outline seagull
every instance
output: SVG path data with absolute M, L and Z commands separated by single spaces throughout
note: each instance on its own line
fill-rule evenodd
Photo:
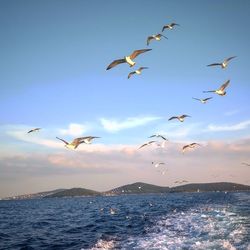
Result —
M 155 164 L 154 162 L 151 163 L 156 165 L 153 166 L 156 168 L 157 168 L 161 165 L 165 165 L 165 163 L 164 162 L 160 162 Z
M 111 208 L 110 209 L 110 214 L 112 214 L 112 215 L 116 213 L 115 209 Z
M 118 65 L 119 64 L 124 63 L 128 63 L 132 68 L 135 64 L 136 63 L 132 60 L 135 58 L 139 55 L 145 52 L 152 50 L 153 49 L 143 49 L 139 50 L 135 50 L 131 55 L 127 56 L 126 56 L 122 59 L 118 59 L 113 61 L 107 68 L 106 70 L 108 70 Z
M 174 26 L 181 26 L 179 24 L 175 23 L 169 23 L 171 24 L 164 25 L 162 29 L 162 32 L 166 29 L 172 30 Z
M 186 117 L 192 117 L 188 115 L 183 114 L 185 115 L 178 116 L 174 116 L 168 119 L 169 121 L 175 119 L 177 119 L 181 122 L 183 122 Z
M 162 135 L 160 134 L 156 134 L 149 136 L 149 138 L 158 137 L 162 138 L 164 140 L 168 141 L 168 139 Z
M 129 73 L 128 78 L 129 79 L 133 74 L 137 74 L 140 75 L 142 70 L 147 69 L 149 68 L 147 67 L 140 67 L 140 68 L 134 71 Z
M 158 41 L 162 39 L 160 38 L 163 37 L 167 39 L 169 39 L 167 37 L 159 33 L 159 34 L 148 36 L 147 41 L 147 45 L 149 45 L 150 41 L 154 39 L 154 40 Z
M 194 97 L 191 99 L 197 100 L 204 104 L 207 103 L 208 100 L 212 99 L 212 97 L 204 98 L 205 99 L 194 98 Z
M 250 166 L 250 164 L 248 163 L 242 162 L 241 164 L 246 166 Z
M 207 65 L 208 66 L 221 66 L 222 69 L 226 68 L 230 60 L 236 57 L 237 56 L 233 56 L 231 57 L 230 57 L 226 59 L 221 63 L 215 63 Z
M 150 141 L 140 146 L 138 149 L 142 149 L 141 148 L 156 142 L 157 141 Z
M 203 93 L 213 92 L 221 96 L 222 96 L 226 95 L 226 91 L 225 90 L 228 85 L 229 85 L 230 81 L 231 80 L 227 80 L 224 84 L 222 84 L 220 88 L 216 90 L 207 91 L 203 91 Z
M 56 137 L 58 139 L 64 142 L 65 143 L 65 147 L 69 148 L 70 149 L 75 149 L 82 143 L 90 144 L 94 138 L 99 138 L 101 137 L 92 136 L 88 136 L 86 137 L 82 137 L 76 138 L 70 143 L 60 138 Z
M 186 150 L 186 149 L 191 148 L 193 148 L 197 146 L 202 146 L 200 144 L 196 143 L 193 143 L 183 146 L 182 150 L 183 154 Z
M 42 128 L 35 128 L 30 130 L 26 133 L 37 132 Z

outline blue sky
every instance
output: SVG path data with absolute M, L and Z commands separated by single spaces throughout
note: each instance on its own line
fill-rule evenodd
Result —
M 2 0 L 0 4 L 0 66 L 1 70 L 0 115 L 2 178 L 0 196 L 60 187 L 84 186 L 95 189 L 103 190 L 137 180 L 163 185 L 171 185 L 176 178 L 185 178 L 196 182 L 213 181 L 207 177 L 207 173 L 221 174 L 221 180 L 250 184 L 245 176 L 250 174 L 248 169 L 242 167 L 233 180 L 222 177 L 229 160 L 229 155 L 234 155 L 231 172 L 236 171 L 242 161 L 249 161 L 250 124 L 249 95 L 250 91 L 249 60 L 250 32 L 249 1 L 129 1 L 13 1 Z M 159 160 L 173 161 L 178 168 L 170 169 L 167 177 L 160 176 L 147 166 L 146 157 L 150 162 L 155 156 L 155 149 L 135 153 L 139 145 L 148 140 L 148 136 L 157 132 L 166 134 L 174 151 L 159 152 Z M 188 168 L 182 158 L 174 153 L 186 143 L 197 141 L 209 146 L 190 153 L 190 165 L 201 165 L 204 158 L 209 162 L 211 153 L 217 146 L 225 150 L 211 164 L 203 167 L 201 173 L 195 178 L 190 173 L 192 169 L 182 176 L 183 168 Z M 83 146 L 76 152 L 69 152 L 54 137 L 58 136 L 70 140 L 76 136 L 93 135 L 102 137 L 91 145 Z M 130 54 L 136 49 L 150 48 L 153 50 L 135 58 L 136 64 L 132 69 L 123 63 L 106 72 L 106 67 L 114 60 Z M 153 41 L 147 47 L 146 42 L 148 36 L 159 33 L 164 25 L 173 22 L 181 24 L 172 31 L 165 30 L 164 34 L 169 40 Z M 208 95 L 201 92 L 216 89 L 229 78 L 231 80 L 226 96 Z M 207 64 L 221 61 L 230 56 L 236 56 L 223 71 L 220 67 L 206 67 Z M 167 120 L 170 116 L 185 114 L 192 116 L 183 123 Z M 134 75 L 128 80 L 127 73 L 141 66 L 150 67 L 139 75 Z M 203 98 L 208 96 L 214 96 L 205 106 L 191 97 Z M 38 134 L 25 134 L 32 127 L 42 127 Z M 63 162 L 63 173 L 70 175 L 70 181 L 61 173 L 62 167 L 58 162 Z M 126 174 L 121 172 L 121 166 L 125 170 Z M 87 164 L 82 166 L 80 159 Z M 217 168 L 211 171 L 211 165 Z M 130 170 L 135 174 L 131 177 Z M 40 166 L 38 171 L 35 166 Z

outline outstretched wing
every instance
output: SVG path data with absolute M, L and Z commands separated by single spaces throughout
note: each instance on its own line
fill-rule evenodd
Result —
M 134 70 L 132 73 L 131 71 L 128 75 L 128 79 L 134 74 L 136 73 Z
M 180 26 L 180 25 L 176 23 L 172 23 L 169 25 L 173 27 L 174 26 Z
M 203 99 L 203 101 L 207 101 L 211 99 L 212 99 L 212 97 L 208 97 L 208 98 Z
M 191 98 L 196 100 L 201 101 L 201 100 L 197 98 L 193 98 L 193 97 Z
M 108 70 L 118 65 L 119 64 L 124 63 L 127 61 L 124 59 L 117 59 L 119 60 L 115 60 L 105 69 Z
M 164 37 L 165 39 L 169 39 L 167 37 L 162 34 L 157 34 L 157 37 Z
M 191 143 L 190 146 L 202 146 L 200 144 L 196 143 Z
M 146 69 L 148 69 L 148 67 L 140 67 L 138 70 L 140 71 Z
M 178 119 L 178 117 L 174 116 L 168 119 L 169 121 L 174 119 Z
M 151 40 L 155 38 L 153 36 L 149 36 L 147 39 L 147 46 L 148 46 Z
M 191 117 L 189 115 L 183 114 L 185 115 L 181 115 L 180 118 Z
M 162 29 L 162 33 L 166 28 L 169 28 L 169 25 L 164 25 Z
M 225 58 L 225 62 L 227 62 L 236 57 L 237 56 L 234 56 L 230 57 L 226 59 Z
M 221 91 L 224 91 L 227 86 L 229 85 L 230 81 L 231 80 L 227 80 L 220 88 Z
M 133 59 L 139 55 L 148 51 L 153 50 L 151 49 L 142 49 L 140 50 L 136 50 L 129 56 L 132 60 Z
M 62 141 L 67 145 L 70 144 L 68 142 L 60 138 L 56 137 L 58 139 Z
M 221 66 L 221 63 L 215 63 L 207 65 L 208 66 Z
M 213 93 L 217 91 L 214 90 L 210 90 L 212 91 L 203 91 L 203 93 L 209 93 L 213 92 Z

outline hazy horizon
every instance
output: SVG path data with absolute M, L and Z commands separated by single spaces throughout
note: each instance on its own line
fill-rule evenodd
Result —
M 250 167 L 241 163 L 250 163 L 250 112 L 249 108 L 250 78 L 248 73 L 250 52 L 249 51 L 250 35 L 247 31 L 250 23 L 249 9 L 250 1 L 223 0 L 218 2 L 192 0 L 187 2 L 181 1 L 131 1 L 122 2 L 113 0 L 103 1 L 58 0 L 32 1 L 2 0 L 0 4 L 0 28 L 2 36 L 0 43 L 1 58 L 0 127 L 0 198 L 61 188 L 83 187 L 99 191 L 104 191 L 133 182 L 144 182 L 162 186 L 173 186 L 175 181 L 185 179 L 191 183 L 220 182 L 231 182 L 250 185 Z M 153 49 L 135 58 L 136 65 L 131 68 L 123 63 L 107 71 L 107 66 L 114 60 L 130 55 L 134 50 L 148 48 Z M 68 150 L 56 136 L 71 142 L 74 138 L 89 135 L 98 136 L 91 145 L 81 145 L 75 150 Z M 147 137 L 157 133 L 164 134 L 169 140 L 164 148 L 153 145 L 138 150 L 139 146 L 152 139 Z M 204 91 L 217 89 L 230 78 L 226 96 L 219 96 L 213 93 L 202 93 Z M 236 56 L 224 70 L 219 67 L 207 67 L 208 64 L 222 61 L 231 56 Z M 153 41 L 147 47 L 146 42 L 148 35 L 161 33 L 169 38 Z M 182 146 L 193 142 L 201 143 L 201 146 L 188 151 L 182 154 Z M 176 120 L 168 121 L 169 117 L 183 114 L 191 115 L 182 123 Z M 149 67 L 139 75 L 134 74 L 131 78 L 127 79 L 128 74 L 142 66 Z M 163 26 L 174 21 L 181 25 L 161 32 Z M 214 97 L 206 104 L 202 104 L 193 98 Z M 164 162 L 165 165 L 155 168 L 152 162 Z M 31 128 L 42 128 L 39 132 L 27 133 Z

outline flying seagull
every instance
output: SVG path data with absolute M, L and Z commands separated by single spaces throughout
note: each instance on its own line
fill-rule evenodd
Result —
M 147 67 L 140 67 L 140 68 L 134 71 L 129 73 L 128 78 L 129 79 L 133 74 L 137 74 L 140 75 L 142 70 L 147 69 L 149 68 Z
M 161 40 L 161 37 L 163 37 L 167 39 L 169 39 L 167 37 L 159 33 L 159 34 L 148 36 L 147 40 L 147 44 L 148 46 L 151 41 L 152 39 L 153 41 L 153 39 L 157 41 Z
M 229 85 L 230 81 L 231 80 L 227 80 L 224 84 L 222 84 L 220 88 L 216 90 L 207 91 L 203 91 L 203 93 L 205 93 L 212 92 L 217 94 L 221 96 L 222 96 L 226 95 L 226 91 L 225 90 L 228 85 Z
M 183 122 L 186 117 L 192 117 L 188 115 L 183 114 L 185 115 L 178 116 L 174 116 L 168 119 L 169 121 L 175 119 L 177 119 L 181 122 Z
M 196 143 L 193 143 L 183 146 L 182 150 L 183 154 L 188 148 L 193 148 L 197 146 L 202 146 L 200 144 Z
M 76 138 L 70 143 L 60 138 L 56 137 L 58 139 L 64 142 L 65 143 L 65 147 L 69 148 L 70 149 L 76 149 L 80 144 L 84 143 L 89 144 L 91 143 L 93 139 L 97 138 L 101 138 L 100 137 L 92 136 L 88 136 L 86 137 L 82 137 Z
M 172 30 L 174 26 L 181 26 L 179 24 L 175 23 L 169 23 L 171 24 L 164 25 L 162 29 L 162 32 L 166 29 Z
M 154 167 L 157 168 L 161 165 L 165 165 L 165 163 L 164 162 L 160 162 L 155 164 L 153 161 L 152 164 L 154 164 Z
M 30 130 L 26 133 L 38 132 L 41 128 L 35 128 Z
M 237 56 L 233 56 L 231 57 L 230 57 L 226 59 L 221 63 L 215 63 L 207 65 L 208 66 L 221 66 L 222 69 L 226 68 L 230 60 L 236 57 Z
M 135 50 L 131 55 L 127 56 L 126 56 L 122 59 L 118 59 L 113 61 L 107 68 L 106 70 L 108 70 L 118 65 L 119 64 L 124 63 L 128 63 L 130 66 L 131 67 L 135 65 L 135 62 L 132 60 L 135 58 L 139 55 L 145 52 L 152 50 L 153 49 L 142 49 L 140 50 Z
M 167 140 L 168 142 L 168 139 L 162 135 L 160 134 L 155 134 L 150 136 L 149 137 L 149 138 L 158 137 L 162 138 L 163 140 Z
M 204 104 L 207 103 L 208 100 L 212 99 L 212 97 L 204 98 L 205 99 L 194 98 L 194 97 L 191 99 L 197 100 Z
M 242 162 L 241 164 L 246 166 L 250 166 L 250 164 L 248 163 Z
M 140 149 L 146 146 L 151 145 L 151 144 L 157 142 L 155 141 L 150 141 L 140 146 L 138 149 Z

